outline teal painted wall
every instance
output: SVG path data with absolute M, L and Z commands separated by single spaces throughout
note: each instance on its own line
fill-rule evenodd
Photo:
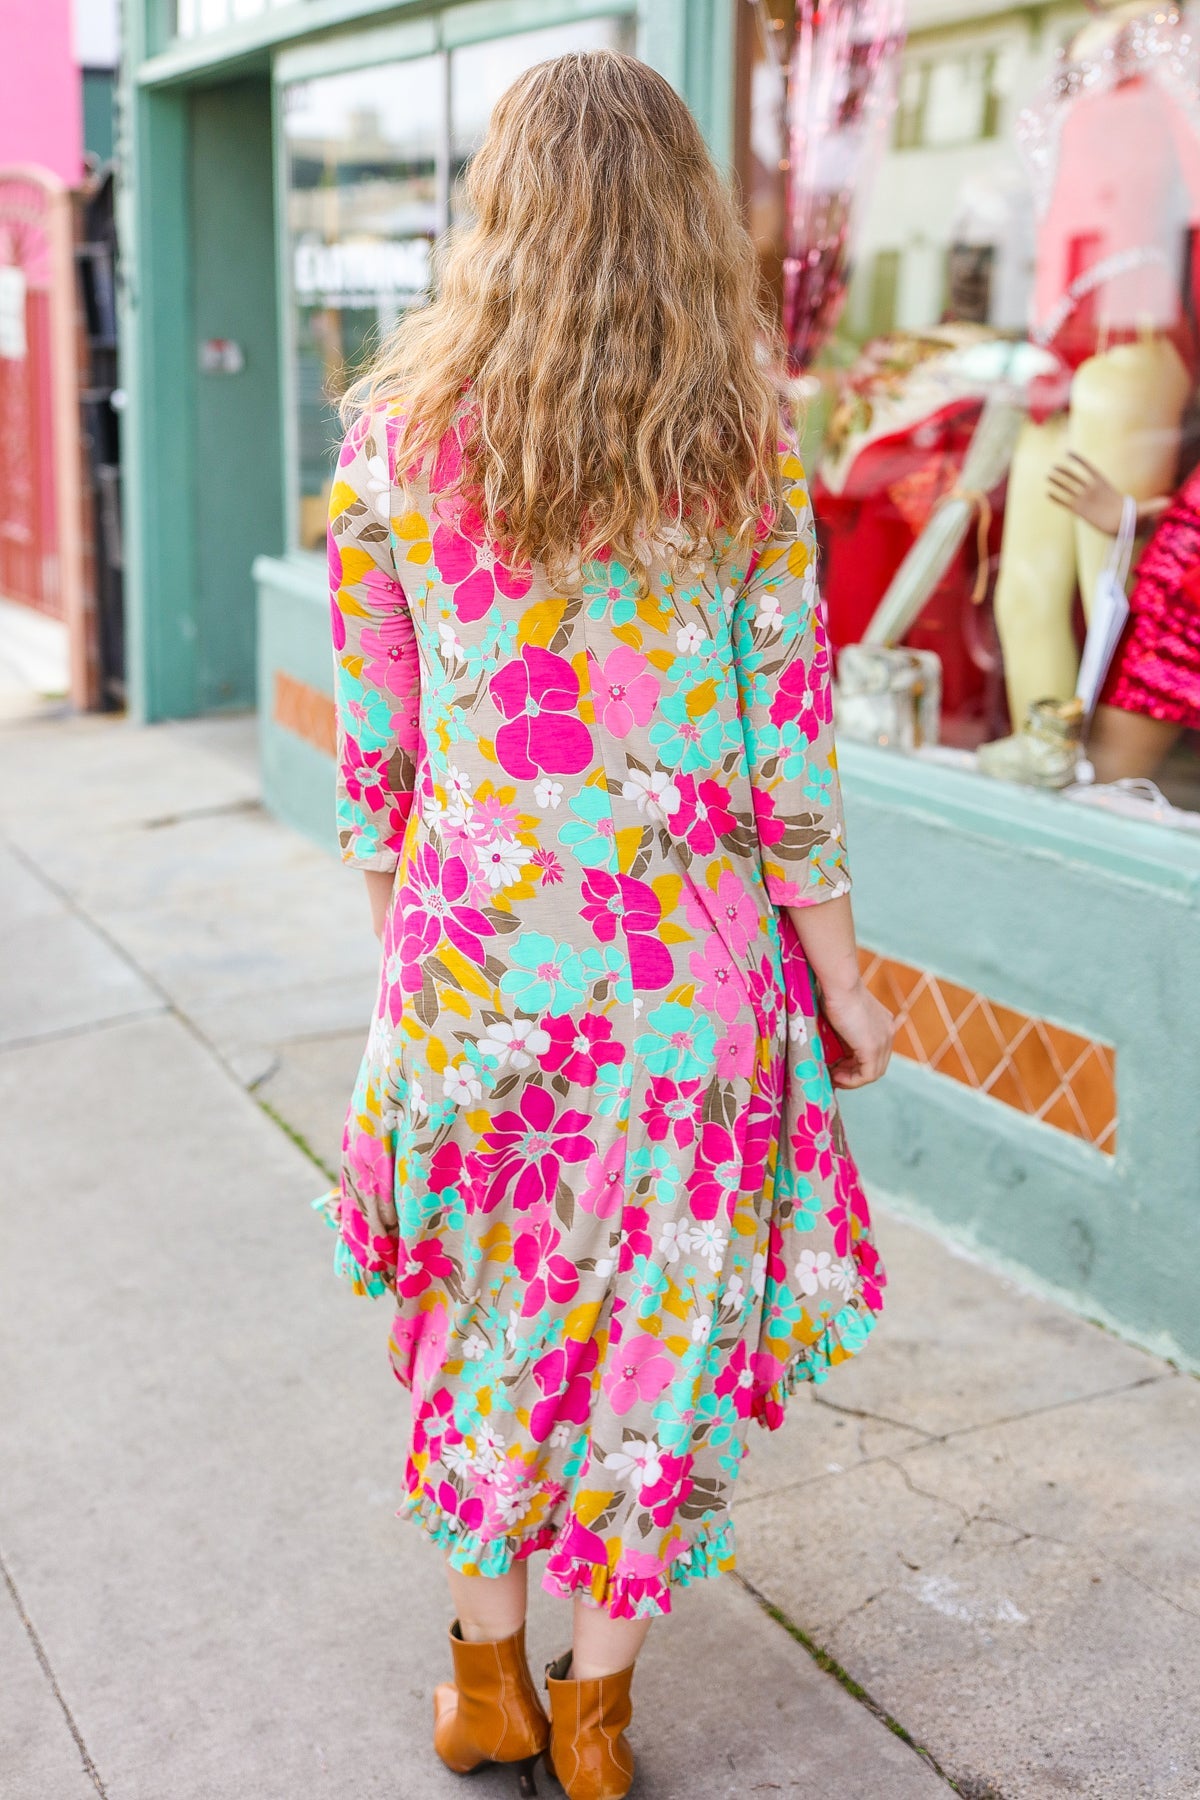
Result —
M 333 656 L 329 625 L 329 603 L 324 571 L 317 559 L 297 556 L 284 559 L 262 557 L 254 566 L 258 595 L 259 735 L 264 795 L 272 812 L 334 855 L 337 850 L 335 827 L 335 774 L 332 760 L 289 730 L 276 724 L 271 715 L 275 673 L 281 671 L 332 697 Z
M 114 148 L 114 113 L 115 77 L 112 71 L 86 68 L 81 71 L 84 148 L 102 164 L 112 159 Z
M 275 264 L 275 233 L 270 82 L 262 77 L 195 92 L 190 102 L 189 214 L 192 225 L 192 337 L 196 355 L 203 339 L 222 338 L 236 340 L 244 354 L 244 368 L 235 374 L 195 372 L 195 447 L 194 531 L 195 707 L 202 711 L 252 704 L 255 696 L 255 592 L 251 569 L 256 554 L 281 550 L 284 538 L 279 338 Z
M 195 463 L 193 422 L 195 355 L 191 324 L 191 248 L 188 206 L 188 94 L 182 90 L 146 91 L 134 84 L 130 69 L 136 65 L 139 9 L 130 7 L 127 20 L 128 56 L 123 66 L 121 177 L 117 197 L 123 280 L 121 291 L 121 378 L 128 399 L 123 432 L 123 500 L 126 559 L 127 673 L 132 714 L 145 721 L 186 716 L 195 711 L 194 519 L 192 501 Z
M 1117 1154 L 1113 1158 L 946 1078 L 899 1059 L 879 1087 L 845 1097 L 846 1125 L 868 1182 L 969 1246 L 1024 1272 L 1084 1312 L 1195 1367 L 1200 1361 L 1200 836 L 1097 814 L 1055 796 L 993 787 L 966 773 L 917 767 L 896 756 L 847 743 L 842 755 L 859 935 L 868 946 L 954 980 L 994 1000 L 1117 1046 L 1118 1127 Z

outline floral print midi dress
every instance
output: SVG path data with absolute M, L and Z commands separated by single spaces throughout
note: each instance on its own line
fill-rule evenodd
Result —
M 849 888 L 832 733 L 829 654 L 815 577 L 812 514 L 795 450 L 781 449 L 786 510 L 750 557 L 734 550 L 682 577 L 652 559 L 648 587 L 617 559 L 589 562 L 560 591 L 540 568 L 505 567 L 456 492 L 462 445 L 451 432 L 428 473 L 394 469 L 398 416 L 381 411 L 359 420 L 344 443 L 332 493 L 329 544 L 339 732 L 339 837 L 346 862 L 395 875 L 375 1018 L 345 1128 L 341 1189 L 327 1203 L 340 1233 L 337 1261 L 358 1292 L 393 1296 L 392 1362 L 413 1397 L 407 1509 L 463 1570 L 495 1575 L 533 1551 L 548 1550 L 545 1585 L 630 1617 L 670 1611 L 670 1588 L 733 1566 L 731 1498 L 751 1419 L 778 1426 L 788 1392 L 859 1350 L 876 1318 L 884 1279 L 822 1053 L 809 969 L 781 906 L 815 905 Z

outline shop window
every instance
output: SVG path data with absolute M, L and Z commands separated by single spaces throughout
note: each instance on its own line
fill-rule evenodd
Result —
M 1066 31 L 1042 6 L 988 18 L 986 45 L 977 19 L 912 34 L 903 55 L 886 152 L 864 185 L 852 169 L 851 284 L 837 326 L 802 372 L 800 409 L 822 553 L 822 583 L 837 664 L 841 734 L 1003 781 L 1072 792 L 1073 799 L 1180 825 L 1200 809 L 1200 130 L 1200 52 L 1172 7 L 1094 9 Z M 751 228 L 767 277 L 780 268 L 787 173 L 778 97 L 756 35 L 747 26 L 739 40 L 739 165 Z M 1126 558 L 1119 529 L 1123 512 L 1138 528 Z M 1068 450 L 1084 456 L 1101 480 L 1066 462 Z M 1138 784 L 1156 779 L 1175 809 Z M 1133 610 L 1122 631 L 1123 585 Z M 832 214 L 849 200 L 831 189 Z
M 931 68 L 927 62 L 905 67 L 900 79 L 894 136 L 896 149 L 918 148 L 925 140 L 925 116 L 930 84 Z
M 990 49 L 930 60 L 909 61 L 901 76 L 893 139 L 895 149 L 934 148 L 955 144 L 967 144 L 996 138 L 1004 111 L 1002 81 L 1007 68 L 998 50 Z
M 870 273 L 870 297 L 867 330 L 868 337 L 882 336 L 894 329 L 900 277 L 901 253 L 895 249 L 885 249 L 876 253 Z
M 182 38 L 192 38 L 219 31 L 277 9 L 297 6 L 298 0 L 176 0 L 175 23 L 175 36 Z
M 574 23 L 462 46 L 450 52 L 333 74 L 286 86 L 281 93 L 286 164 L 288 277 L 291 289 L 291 392 L 295 538 L 304 550 L 322 547 L 333 457 L 340 435 L 336 404 L 365 358 L 406 309 L 428 299 L 432 243 L 461 208 L 461 170 L 483 135 L 494 101 L 523 69 L 557 54 L 603 47 L 632 49 L 633 23 L 612 18 Z

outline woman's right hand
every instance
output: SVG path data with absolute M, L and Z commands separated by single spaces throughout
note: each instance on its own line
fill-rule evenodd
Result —
M 822 992 L 822 1010 L 847 1051 L 845 1058 L 832 1066 L 830 1073 L 834 1086 L 843 1089 L 858 1088 L 876 1081 L 884 1074 L 891 1056 L 895 1030 L 894 1017 L 860 979 L 844 992 Z

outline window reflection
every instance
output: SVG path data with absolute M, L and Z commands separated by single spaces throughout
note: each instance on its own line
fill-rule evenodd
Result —
M 452 52 L 321 77 L 283 89 L 287 170 L 287 235 L 292 308 L 292 381 L 298 497 L 296 515 L 298 542 L 306 550 L 322 547 L 333 457 L 339 435 L 337 401 L 373 347 L 393 327 L 403 310 L 427 298 L 432 242 L 461 208 L 461 170 L 483 137 L 494 102 L 524 69 L 556 55 L 605 47 L 632 50 L 634 29 L 631 19 L 590 20 L 455 48 Z M 214 5 L 252 4 L 254 0 L 213 0 Z
M 430 249 L 442 221 L 440 166 L 445 136 L 444 59 L 434 56 L 317 79 L 286 90 L 284 127 L 288 161 L 288 224 L 293 302 L 293 383 L 300 485 L 298 528 L 302 547 L 318 547 L 323 540 L 331 451 L 337 440 L 336 404 L 369 350 L 390 330 L 405 307 L 422 302 L 427 292 Z

